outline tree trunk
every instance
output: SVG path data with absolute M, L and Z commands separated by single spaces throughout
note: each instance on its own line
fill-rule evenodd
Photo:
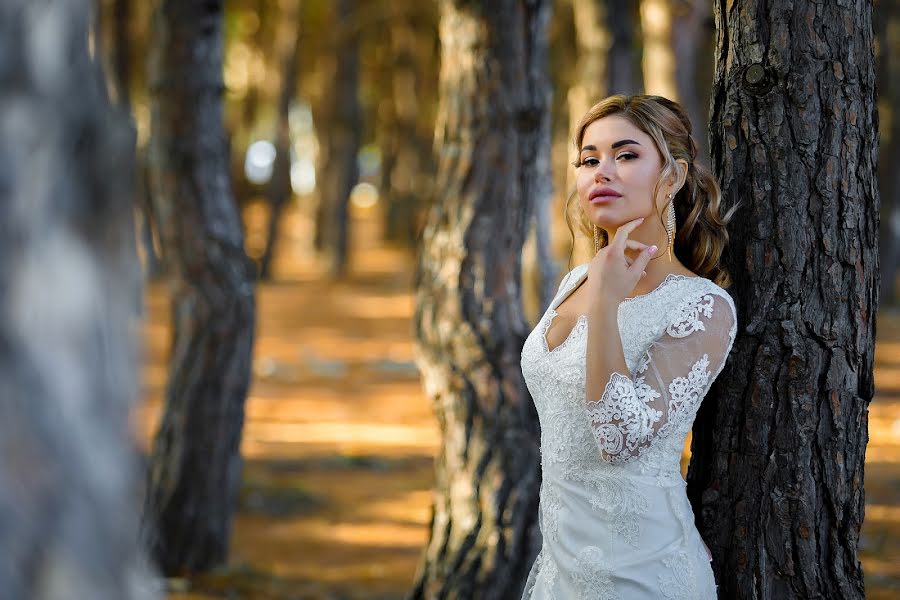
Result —
M 130 106 L 130 77 L 131 55 L 130 34 L 131 6 L 132 0 L 114 0 L 113 7 L 112 58 L 111 63 L 113 65 L 114 79 L 116 83 L 116 101 L 123 106 Z
M 172 296 L 173 342 L 165 410 L 154 444 L 146 501 L 147 537 L 155 557 L 167 575 L 201 571 L 222 563 L 227 557 L 231 521 L 241 470 L 239 447 L 250 370 L 254 323 L 253 271 L 243 247 L 242 228 L 230 185 L 228 147 L 222 116 L 222 1 L 192 2 L 162 0 L 155 15 L 150 74 L 153 92 L 150 155 L 154 204 Z
M 270 55 L 272 34 L 272 9 L 277 8 L 278 2 L 273 3 L 269 0 L 255 0 L 252 10 L 257 18 L 257 27 L 252 40 L 252 47 L 257 50 L 265 56 Z M 261 92 L 259 82 L 256 78 L 251 77 L 244 100 L 241 105 L 241 114 L 242 126 L 245 131 L 254 131 L 259 119 Z
M 635 87 L 640 64 L 636 60 L 634 32 L 638 15 L 632 6 L 628 6 L 621 0 L 587 0 L 572 2 L 577 50 L 576 74 L 567 94 L 569 113 L 568 133 L 572 134 L 583 116 L 593 105 L 608 95 L 616 93 L 630 94 L 639 92 Z M 555 269 L 549 268 L 542 272 L 541 306 L 547 306 L 556 292 L 558 279 Z M 569 167 L 566 171 L 566 190 L 575 190 L 575 170 Z M 549 222 L 548 206 L 538 206 L 537 224 Z M 543 254 L 543 236 L 539 233 L 537 237 L 539 256 Z
M 609 53 L 613 42 L 607 16 L 607 3 L 603 0 L 586 0 L 572 3 L 577 51 L 576 75 L 568 91 L 567 97 L 569 109 L 569 132 L 572 133 L 585 112 L 594 104 L 609 94 Z M 570 175 L 568 189 L 573 189 L 574 181 L 574 173 L 569 169 Z
M 697 73 L 702 67 L 709 65 L 703 58 L 713 53 L 714 47 L 712 43 L 707 47 L 707 42 L 714 42 L 706 34 L 706 24 L 711 15 L 711 3 L 707 0 L 669 0 L 674 2 L 671 35 L 671 40 L 676 67 L 675 76 L 677 91 L 677 100 L 685 109 L 693 126 L 693 136 L 699 147 L 698 156 L 702 162 L 708 164 L 708 143 L 709 95 L 712 72 Z
M 676 101 L 680 100 L 676 76 L 677 66 L 672 43 L 673 11 L 672 0 L 640 0 L 641 25 L 643 36 L 643 73 L 646 93 L 660 95 Z
M 858 555 L 859 533 L 864 511 L 863 466 L 867 438 L 867 410 L 874 393 L 873 361 L 879 276 L 878 241 L 879 201 L 876 173 L 878 121 L 876 107 L 871 3 L 862 1 L 842 4 L 799 0 L 784 6 L 758 0 L 715 4 L 718 35 L 713 101 L 711 153 L 723 189 L 724 205 L 744 204 L 730 233 L 726 264 L 736 279 L 731 291 L 738 307 L 739 332 L 730 360 L 704 402 L 694 428 L 689 491 L 700 530 L 711 549 L 721 597 L 739 599 L 864 598 L 863 574 Z
M 131 333 L 136 314 L 134 300 L 140 293 L 140 276 L 133 245 L 133 224 L 128 197 L 133 169 L 135 133 L 124 111 L 111 108 L 98 61 L 92 63 L 86 42 L 93 12 L 87 0 L 36 3 L 29 0 L 6 0 L 0 4 L 0 57 L 0 228 L 0 438 L 4 457 L 0 466 L 0 512 L 3 516 L 3 534 L 0 538 L 0 586 L 3 598 L 45 600 L 77 598 L 111 600 L 156 598 L 138 541 L 138 456 L 130 438 L 129 413 L 137 398 L 137 344 Z
M 336 69 L 330 85 L 327 100 L 321 110 L 326 113 L 321 122 L 329 126 L 318 131 L 329 138 L 323 146 L 323 161 L 320 180 L 320 202 L 317 212 L 317 236 L 316 247 L 327 252 L 329 256 L 331 276 L 340 278 L 346 271 L 348 264 L 349 226 L 349 202 L 351 191 L 358 181 L 359 173 L 357 158 L 361 142 L 362 113 L 358 97 L 359 91 L 359 31 L 354 29 L 339 37 L 335 37 Z M 352 20 L 357 5 L 356 0 L 340 0 L 336 3 L 337 23 L 343 23 Z
M 385 207 L 385 239 L 401 243 L 413 249 L 418 243 L 415 226 L 418 201 L 421 197 L 421 182 L 424 175 L 432 171 L 432 165 L 429 159 L 431 143 L 430 139 L 422 139 L 419 126 L 422 99 L 423 77 L 416 64 L 416 45 L 421 43 L 419 34 L 408 17 L 401 16 L 393 20 L 390 28 L 391 34 L 389 71 L 386 75 L 385 105 L 387 110 L 379 112 L 379 136 L 382 142 L 382 165 L 385 169 L 382 181 L 382 195 Z
M 271 278 L 271 263 L 277 247 L 279 228 L 284 207 L 292 196 L 291 179 L 291 143 L 289 119 L 290 107 L 296 95 L 301 47 L 301 23 L 302 13 L 300 0 L 295 0 L 288 10 L 283 9 L 281 17 L 286 23 L 281 30 L 280 48 L 283 66 L 282 85 L 278 103 L 275 141 L 276 153 L 272 175 L 267 191 L 271 208 L 266 243 L 260 266 L 260 277 L 267 280 Z
M 105 2 L 97 0 L 97 20 L 96 35 L 101 51 L 97 56 L 102 56 L 110 74 L 107 88 L 112 92 L 113 101 L 125 110 L 132 111 L 130 88 L 131 84 L 132 46 L 135 45 L 131 29 L 133 0 L 111 0 L 112 6 L 108 9 Z M 152 217 L 152 209 L 146 184 L 147 174 L 145 153 L 138 149 L 136 156 L 136 181 L 132 191 L 136 221 L 136 242 L 140 247 L 144 262 L 144 271 L 147 277 L 152 279 L 160 275 L 161 269 L 160 260 L 154 244 L 154 227 Z M 99 44 L 99 40 L 107 38 L 109 44 Z M 109 10 L 109 14 L 102 18 L 103 10 Z
M 416 275 L 417 299 L 415 315 L 416 357 L 441 427 L 444 441 L 437 460 L 431 532 L 410 598 L 519 598 L 540 544 L 537 511 L 540 480 L 539 429 L 536 413 L 521 374 L 519 353 L 530 328 L 523 315 L 521 297 L 521 251 L 536 204 L 549 203 L 550 112 L 551 89 L 547 71 L 547 26 L 551 13 L 550 1 L 513 0 L 469 2 L 443 1 L 440 31 L 442 54 L 439 113 L 435 131 L 438 168 L 435 199 L 425 228 Z
M 639 48 L 640 26 L 639 4 L 633 0 L 605 0 L 608 26 L 612 42 L 608 54 L 608 70 L 609 93 L 614 94 L 620 93 L 629 94 L 641 93 L 644 89 L 643 76 L 641 68 L 641 53 Z
M 636 14 L 621 0 L 588 0 L 573 2 L 574 19 L 578 52 L 576 68 L 577 75 L 568 93 L 571 133 L 584 113 L 593 105 L 606 96 L 617 93 L 628 94 L 638 93 L 636 70 L 640 67 L 636 59 L 637 51 L 635 43 Z

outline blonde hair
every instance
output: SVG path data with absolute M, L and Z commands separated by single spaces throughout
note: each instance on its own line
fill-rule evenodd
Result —
M 739 204 L 734 205 L 725 215 L 721 215 L 721 192 L 717 182 L 708 168 L 696 160 L 698 148 L 691 134 L 692 128 L 688 116 L 678 103 L 658 95 L 611 95 L 591 107 L 582 118 L 575 132 L 573 142 L 579 155 L 586 128 L 596 120 L 612 115 L 623 117 L 649 136 L 654 142 L 664 162 L 652 197 L 656 198 L 663 181 L 677 172 L 676 160 L 683 159 L 688 163 L 687 175 L 683 186 L 670 201 L 675 203 L 676 231 L 673 250 L 678 259 L 697 275 L 708 278 L 723 288 L 729 287 L 732 280 L 730 274 L 720 264 L 720 259 L 728 240 L 727 226 Z M 579 227 L 589 238 L 593 240 L 593 226 L 580 208 L 577 215 Z M 574 240 L 575 233 L 570 222 L 569 202 L 576 192 L 573 192 L 566 201 L 565 211 L 566 223 Z M 608 243 L 606 231 L 598 228 L 600 246 L 605 247 Z M 668 202 L 658 216 L 664 227 L 663 214 L 667 214 Z M 577 159 L 573 164 L 577 167 L 580 163 Z

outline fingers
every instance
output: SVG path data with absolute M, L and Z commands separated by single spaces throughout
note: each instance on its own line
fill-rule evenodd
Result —
M 645 273 L 644 270 L 652 257 L 658 250 L 658 246 L 655 245 L 649 246 L 645 249 L 634 259 L 628 269 L 638 270 L 642 271 L 642 277 Z
M 610 245 L 616 247 L 619 251 L 624 251 L 628 237 L 633 230 L 642 224 L 644 217 L 640 217 L 629 222 L 619 227 Z
M 630 249 L 639 250 L 643 250 L 649 246 L 649 245 L 639 241 L 635 240 L 627 240 L 626 244 L 626 248 Z
M 626 245 L 627 249 L 639 250 L 643 250 L 649 247 L 649 245 L 639 241 L 635 240 L 627 240 Z M 626 254 L 623 254 L 626 264 L 629 268 L 633 263 L 633 259 Z

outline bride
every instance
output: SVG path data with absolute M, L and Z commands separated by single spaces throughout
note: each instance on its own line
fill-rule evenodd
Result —
M 734 301 L 722 287 L 730 284 L 729 274 L 717 264 L 727 239 L 726 225 L 732 214 L 720 215 L 720 191 L 710 172 L 695 160 L 697 151 L 687 116 L 678 104 L 657 95 L 614 96 L 602 100 L 587 112 L 576 131 L 576 188 L 583 224 L 593 234 L 596 256 L 566 274 L 554 299 L 523 345 L 521 367 L 540 419 L 542 475 L 539 514 L 543 543 L 526 582 L 523 600 L 565 600 L 716 599 L 712 558 L 695 525 L 680 469 L 681 451 L 699 406 L 729 355 L 738 326 Z

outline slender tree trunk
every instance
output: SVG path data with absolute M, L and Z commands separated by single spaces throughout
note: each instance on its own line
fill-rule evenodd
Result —
M 289 120 L 290 107 L 296 95 L 301 48 L 301 21 L 302 13 L 301 0 L 295 0 L 290 9 L 282 11 L 281 19 L 288 21 L 286 25 L 282 27 L 280 45 L 283 65 L 282 86 L 277 108 L 276 139 L 276 155 L 272 175 L 267 192 L 271 208 L 266 243 L 260 266 L 260 275 L 262 279 L 271 279 L 271 263 L 277 247 L 279 228 L 284 207 L 290 199 L 292 194 L 290 170 L 291 166 L 291 142 Z
M 135 314 L 134 298 L 140 293 L 140 274 L 133 247 L 131 205 L 127 201 L 133 169 L 135 133 L 126 113 L 110 106 L 99 63 L 91 61 L 87 44 L 92 11 L 88 1 L 44 2 L 9 0 L 0 3 L 0 165 L 0 382 L 0 436 L 3 458 L 0 468 L 0 512 L 3 516 L 3 534 L 0 538 L 0 596 L 12 599 L 55 600 L 86 598 L 101 600 L 155 599 L 138 538 L 138 455 L 130 439 L 128 415 L 137 398 L 137 344 L 131 333 Z
M 676 72 L 678 67 L 672 44 L 673 11 L 672 0 L 640 0 L 641 24 L 643 36 L 643 73 L 646 93 L 661 95 L 676 101 L 680 101 Z
M 776 5 L 760 0 L 715 4 L 718 32 L 711 147 L 715 170 L 722 183 L 725 205 L 742 202 L 725 261 L 736 279 L 731 291 L 738 307 L 739 332 L 730 360 L 701 409 L 694 431 L 689 491 L 701 532 L 712 550 L 720 597 L 732 599 L 864 598 L 863 573 L 857 552 L 864 509 L 864 458 L 867 439 L 867 410 L 874 393 L 873 358 L 879 291 L 878 225 L 880 208 L 876 174 L 878 120 L 876 106 L 871 3 L 862 0 L 840 4 L 803 1 Z
M 588 0 L 572 3 L 576 38 L 576 45 L 578 54 L 575 69 L 577 73 L 568 91 L 567 97 L 569 108 L 569 133 L 573 132 L 584 113 L 594 104 L 609 94 L 609 76 L 608 71 L 610 50 L 613 44 L 612 35 L 608 24 L 607 3 L 603 0 Z
M 711 69 L 707 77 L 701 77 L 698 71 L 702 66 L 707 64 L 703 59 L 703 54 L 710 55 L 715 48 L 711 45 L 707 47 L 708 38 L 705 34 L 705 25 L 711 15 L 712 9 L 710 0 L 670 0 L 673 4 L 673 16 L 671 32 L 671 40 L 676 68 L 675 75 L 678 101 L 685 109 L 693 126 L 693 134 L 699 148 L 698 154 L 703 162 L 708 162 L 708 101 L 712 74 Z
M 131 7 L 132 0 L 114 0 L 113 6 L 112 57 L 111 61 L 116 83 L 116 101 L 123 106 L 130 106 L 131 102 L 130 97 L 131 52 L 130 35 Z
M 272 30 L 272 8 L 278 6 L 278 2 L 273 2 L 269 0 L 255 0 L 253 10 L 257 18 L 257 28 L 253 37 L 253 46 L 266 56 L 271 48 Z M 259 116 L 260 98 L 261 94 L 257 80 L 252 79 L 244 99 L 241 105 L 241 117 L 244 130 L 252 131 L 256 125 Z
M 442 50 L 439 111 L 435 145 L 438 160 L 437 197 L 426 224 L 416 276 L 417 300 L 415 317 L 416 357 L 444 436 L 437 462 L 431 532 L 410 598 L 518 598 L 540 545 L 537 511 L 540 480 L 539 429 L 536 414 L 520 371 L 520 352 L 529 328 L 521 309 L 521 251 L 536 204 L 549 202 L 550 104 L 546 31 L 551 12 L 550 1 L 498 0 L 462 3 L 443 0 L 440 30 Z
M 610 94 L 622 93 L 627 94 L 641 93 L 644 88 L 643 76 L 641 66 L 641 54 L 639 46 L 640 30 L 640 22 L 639 3 L 634 0 L 605 0 L 608 26 L 612 43 L 608 52 L 608 89 Z
M 108 19 L 109 25 L 105 28 L 109 40 L 106 64 L 110 66 L 110 87 L 115 103 L 127 110 L 131 111 L 131 73 L 133 37 L 131 28 L 133 0 L 112 0 L 111 11 L 107 19 L 97 19 L 101 22 Z M 140 245 L 144 261 L 144 271 L 148 278 L 156 278 L 161 272 L 161 265 L 154 241 L 154 230 L 152 208 L 146 183 L 147 175 L 147 166 L 144 152 L 138 150 L 136 157 L 136 183 L 133 189 L 134 207 L 136 219 L 136 243 Z M 98 1 L 98 15 L 102 10 L 104 2 Z M 98 34 L 104 29 L 101 25 L 98 29 Z
M 418 72 L 415 59 L 416 45 L 421 43 L 417 32 L 407 18 L 399 17 L 391 24 L 391 68 L 387 77 L 389 88 L 386 103 L 389 107 L 385 120 L 380 122 L 380 136 L 384 141 L 383 165 L 387 167 L 382 185 L 386 208 L 385 223 L 385 239 L 401 242 L 412 248 L 419 242 L 415 232 L 415 218 L 422 177 L 431 171 L 431 163 L 429 159 L 431 140 L 423 139 L 419 132 L 422 79 L 422 74 Z
M 633 7 L 633 0 L 586 0 L 572 2 L 577 52 L 576 75 L 568 90 L 567 98 L 569 111 L 568 133 L 573 133 L 584 114 L 597 102 L 607 96 L 616 93 L 630 94 L 638 92 L 637 85 L 640 67 L 635 46 L 635 30 L 639 14 Z M 552 265 L 542 271 L 541 306 L 547 306 L 557 290 L 558 275 Z M 550 258 L 549 241 L 543 242 L 549 234 L 538 229 L 538 254 L 542 263 L 552 264 Z M 548 206 L 538 205 L 537 224 L 549 222 Z M 575 171 L 569 167 L 566 171 L 566 190 L 575 190 Z
M 320 200 L 316 221 L 317 236 L 316 247 L 327 252 L 331 263 L 330 270 L 332 277 L 342 277 L 347 269 L 349 239 L 350 195 L 359 178 L 357 156 L 362 138 L 362 110 L 359 104 L 359 33 L 357 28 L 345 28 L 346 35 L 335 39 L 336 55 L 336 68 L 329 93 L 324 100 L 328 105 L 321 108 L 327 114 L 323 122 L 328 125 L 326 129 L 319 129 L 321 136 L 328 137 L 320 180 Z M 357 5 L 356 0 L 338 0 L 336 7 L 337 22 L 342 25 L 352 19 Z M 335 32 L 341 31 L 342 27 L 336 27 Z
M 222 1 L 192 2 L 162 0 L 155 15 L 151 62 L 152 115 L 150 153 L 154 203 L 172 295 L 173 342 L 165 410 L 153 448 L 146 503 L 147 537 L 155 557 L 167 575 L 205 570 L 222 563 L 227 557 L 231 520 L 241 469 L 239 446 L 249 379 L 254 325 L 253 267 L 244 253 L 241 224 L 230 186 L 228 146 L 222 115 Z

